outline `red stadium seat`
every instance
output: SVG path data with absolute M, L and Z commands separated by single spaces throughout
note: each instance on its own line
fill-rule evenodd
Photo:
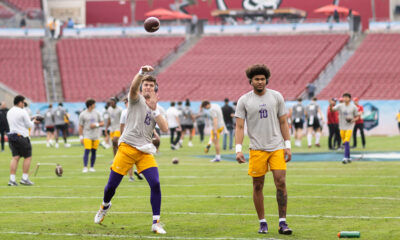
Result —
M 57 49 L 65 101 L 83 101 L 90 97 L 94 98 L 99 101 L 107 99 L 111 96 L 120 92 L 123 88 L 128 86 L 134 76 L 142 65 L 147 64 L 155 66 L 159 61 L 167 56 L 179 45 L 184 41 L 184 37 L 153 37 L 149 38 L 115 38 L 93 39 L 63 39 L 57 43 Z
M 398 65 L 400 61 L 400 34 L 369 34 L 364 40 L 360 47 L 356 51 L 352 57 L 341 69 L 330 83 L 317 97 L 325 99 L 342 95 L 344 92 L 348 92 L 357 97 L 367 99 L 399 99 L 400 97 L 400 71 Z
M 249 65 L 257 63 L 265 63 L 271 70 L 272 75 L 269 87 L 280 91 L 286 99 L 293 100 L 303 91 L 308 83 L 314 81 L 319 74 L 340 50 L 348 40 L 348 35 L 293 35 L 291 36 L 232 36 L 204 37 L 182 57 L 175 62 L 164 72 L 159 75 L 161 89 L 160 94 L 161 100 L 182 100 L 188 97 L 193 100 L 221 100 L 226 97 L 236 99 L 245 92 L 251 89 L 246 78 L 244 71 Z
M 0 39 L 0 80 L 3 84 L 36 102 L 46 102 L 46 94 L 42 69 L 42 60 L 39 40 L 17 39 Z

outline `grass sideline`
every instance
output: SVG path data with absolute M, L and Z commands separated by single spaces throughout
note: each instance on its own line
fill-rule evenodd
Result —
M 203 154 L 203 146 L 196 140 L 192 149 L 186 146 L 178 151 L 169 150 L 168 139 L 162 138 L 161 154 L 156 156 L 159 166 L 163 198 L 162 205 L 162 220 L 168 233 L 165 237 L 172 239 L 190 238 L 197 239 L 231 238 L 238 239 L 272 238 L 277 239 L 336 239 L 339 231 L 348 230 L 361 231 L 361 239 L 400 239 L 400 187 L 399 162 L 355 162 L 349 165 L 343 165 L 339 162 L 291 162 L 288 166 L 287 178 L 288 194 L 288 223 L 295 233 L 291 236 L 282 236 L 277 233 L 278 225 L 277 207 L 273 182 L 271 174 L 267 174 L 264 192 L 266 215 L 270 231 L 266 236 L 257 234 L 258 223 L 252 200 L 251 178 L 247 174 L 247 165 L 240 165 L 234 162 L 209 163 L 209 158 L 198 158 L 193 156 Z M 64 149 L 62 143 L 59 149 L 46 148 L 44 144 L 34 144 L 33 152 L 32 172 L 37 162 L 44 163 L 58 162 L 64 167 L 64 175 L 60 178 L 55 176 L 54 167 L 41 166 L 37 177 L 31 176 L 31 180 L 35 182 L 35 186 L 8 187 L 10 151 L 7 147 L 5 152 L 0 153 L 0 197 L 2 204 L 0 211 L 0 239 L 142 239 L 162 237 L 150 233 L 151 215 L 151 207 L 149 201 L 149 189 L 146 181 L 129 182 L 124 178 L 113 200 L 113 207 L 101 226 L 93 223 L 93 218 L 102 200 L 103 189 L 109 175 L 109 163 L 112 159 L 111 149 L 99 149 L 95 173 L 81 174 L 83 148 L 76 142 L 70 149 Z M 367 149 L 354 149 L 362 151 L 398 151 L 399 136 L 394 137 L 367 137 Z M 322 138 L 322 148 L 293 148 L 293 152 L 327 152 L 326 138 Z M 178 157 L 181 162 L 177 165 L 171 165 L 172 157 Z M 17 180 L 21 178 L 21 162 L 18 169 Z

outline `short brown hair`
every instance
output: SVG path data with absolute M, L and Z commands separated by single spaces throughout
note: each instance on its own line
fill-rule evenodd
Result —
M 85 102 L 87 108 L 88 108 L 97 102 L 93 99 L 91 98 L 90 98 L 86 100 L 86 104 Z
M 156 78 L 150 75 L 147 75 L 142 78 L 142 83 L 145 81 L 154 82 L 155 86 L 157 83 L 157 82 Z
M 252 79 L 254 76 L 259 75 L 264 75 L 268 81 L 271 75 L 270 71 L 266 65 L 262 64 L 256 64 L 247 68 L 245 72 L 248 79 Z
M 210 102 L 208 101 L 203 101 L 201 105 L 202 108 L 204 108 L 210 104 Z

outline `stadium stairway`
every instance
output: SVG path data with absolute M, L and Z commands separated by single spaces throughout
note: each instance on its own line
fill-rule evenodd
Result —
M 61 80 L 59 67 L 58 62 L 58 58 L 56 50 L 56 45 L 57 41 L 49 38 L 44 38 L 44 46 L 42 49 L 42 59 L 44 71 L 44 78 L 46 89 L 47 101 L 52 102 L 59 102 L 63 101 L 63 93 Z
M 332 81 L 335 76 L 351 57 L 355 52 L 359 46 L 360 46 L 366 35 L 364 33 L 360 33 L 352 36 L 349 41 L 342 49 L 332 60 L 319 75 L 313 83 L 316 88 L 315 97 Z M 307 93 L 305 89 L 301 94 L 300 97 L 307 100 Z

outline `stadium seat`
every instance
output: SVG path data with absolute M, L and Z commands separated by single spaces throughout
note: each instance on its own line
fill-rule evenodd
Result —
M 154 66 L 161 60 L 170 54 L 178 46 L 184 41 L 184 37 L 154 37 L 144 38 L 107 38 L 85 39 L 63 39 L 57 43 L 57 51 L 65 101 L 85 101 L 89 96 L 101 102 L 122 91 L 122 89 L 128 87 L 133 77 L 141 66 L 145 64 Z
M 271 70 L 272 75 L 269 87 L 281 92 L 286 99 L 293 100 L 303 91 L 308 83 L 314 81 L 319 74 L 347 42 L 348 35 L 323 35 L 269 36 L 212 36 L 204 37 L 191 49 L 183 56 L 175 62 L 164 72 L 159 75 L 160 85 L 160 100 L 181 100 L 188 98 L 195 100 L 221 100 L 227 97 L 237 100 L 240 95 L 251 89 L 246 78 L 244 71 L 250 65 L 257 63 L 265 63 Z
M 400 71 L 398 64 L 400 61 L 400 34 L 369 34 L 364 40 L 362 44 L 329 84 L 318 96 L 317 98 L 326 99 L 339 96 L 345 92 L 349 92 L 354 96 L 365 99 L 400 99 L 400 93 Z
M 24 11 L 36 9 L 41 9 L 41 0 L 3 0 L 12 6 L 22 11 Z
M 19 39 L 0 39 L 0 82 L 10 88 L 36 102 L 46 102 L 46 94 L 42 66 L 42 59 L 39 40 Z

